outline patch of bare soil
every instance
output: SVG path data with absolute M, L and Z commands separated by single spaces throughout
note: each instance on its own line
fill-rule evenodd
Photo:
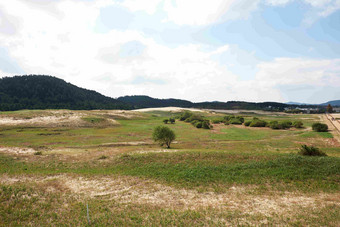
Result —
M 177 152 L 180 150 L 174 149 L 160 149 L 156 150 L 141 150 L 134 152 L 139 154 L 152 153 L 168 153 L 173 152 Z
M 0 120 L 0 126 L 23 126 L 46 127 L 76 127 L 87 126 L 90 124 L 82 119 L 82 118 L 87 116 L 86 114 L 80 113 L 75 113 L 69 112 L 71 113 L 65 113 L 61 115 L 59 113 L 55 115 L 49 116 L 39 116 L 31 118 L 27 118 L 7 117 L 1 117 Z M 108 119 L 108 123 L 112 125 L 117 124 L 119 123 L 113 119 Z
M 139 118 L 143 116 L 139 113 L 134 111 L 120 110 L 91 110 L 90 112 L 95 114 L 97 115 L 101 115 L 105 117 L 116 119 L 124 119 Z
M 103 199 L 114 200 L 123 204 L 149 204 L 171 209 L 191 209 L 212 208 L 232 210 L 240 210 L 244 213 L 252 215 L 263 215 L 267 216 L 276 215 L 293 215 L 302 208 L 321 208 L 327 205 L 340 205 L 340 193 L 329 194 L 324 193 L 308 195 L 297 193 L 285 192 L 287 193 L 273 192 L 264 195 L 260 195 L 249 193 L 252 188 L 245 186 L 231 187 L 224 193 L 207 192 L 201 193 L 194 190 L 179 189 L 154 182 L 150 180 L 144 180 L 134 177 L 117 177 L 119 176 L 89 178 L 61 175 L 44 177 L 27 177 L 23 176 L 15 177 L 4 175 L 0 177 L 0 183 L 7 184 L 21 183 L 31 181 L 38 183 L 44 183 L 45 186 L 51 187 L 51 191 L 56 190 L 62 185 L 63 190 L 67 190 L 81 197 L 99 197 Z M 49 181 L 54 183 L 48 186 Z M 57 184 L 58 188 L 52 188 Z
M 32 154 L 36 152 L 37 151 L 31 148 L 27 148 L 13 147 L 0 147 L 0 152 L 6 153 L 17 154 Z
M 124 146 L 130 146 L 147 145 L 151 145 L 155 144 L 151 141 L 132 141 L 128 142 L 121 142 L 105 143 L 104 143 L 99 146 L 107 147 Z
M 0 125 L 3 126 L 15 126 L 19 125 L 36 126 L 54 127 L 59 126 L 73 126 L 80 125 L 84 122 L 81 119 L 82 115 L 80 114 L 75 114 L 77 115 L 56 116 L 45 116 L 35 117 L 28 119 L 24 119 L 9 117 L 4 117 L 0 118 Z
M 197 112 L 206 112 L 209 110 L 198 109 L 192 108 L 188 108 L 172 107 L 161 107 L 159 108 L 147 108 L 134 110 L 132 111 L 141 112 L 160 111 L 175 112 L 181 112 L 187 110 Z
M 320 118 L 324 123 L 328 125 L 329 130 L 332 134 L 334 138 L 337 142 L 336 144 L 333 140 L 333 143 L 335 146 L 340 144 L 340 124 L 339 124 L 339 128 L 335 128 L 338 127 L 338 125 L 333 123 L 335 123 L 335 120 L 332 124 L 332 122 L 331 118 L 329 118 L 325 115 L 321 115 Z

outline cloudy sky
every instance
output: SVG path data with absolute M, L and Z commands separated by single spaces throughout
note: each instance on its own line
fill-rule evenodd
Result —
M 194 101 L 227 101 L 232 100 L 255 101 L 293 101 L 313 103 L 319 103 L 340 98 L 340 0 L 0 0 L 0 77 L 27 74 L 42 74 L 55 76 L 81 87 L 94 90 L 111 97 L 141 94 L 159 98 L 179 98 Z

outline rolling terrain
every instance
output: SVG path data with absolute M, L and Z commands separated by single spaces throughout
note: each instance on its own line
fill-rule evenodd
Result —
M 155 127 L 163 124 L 163 119 L 180 115 L 182 110 L 174 109 L 157 109 L 148 111 L 110 110 L 30 110 L 6 112 L 0 112 L 0 226 L 27 225 L 88 225 L 87 204 L 89 208 L 89 220 L 91 225 L 142 226 L 181 226 L 276 225 L 340 226 L 340 143 L 334 135 L 335 131 L 331 127 L 329 132 L 313 132 L 310 126 L 315 122 L 319 122 L 322 115 L 294 115 L 278 113 L 241 113 L 247 122 L 255 117 L 268 121 L 299 120 L 305 125 L 302 129 L 274 130 L 267 128 L 255 128 L 238 125 L 213 124 L 213 128 L 209 130 L 195 128 L 189 123 L 177 119 L 175 123 L 166 125 L 176 132 L 177 138 L 168 150 L 152 141 L 152 132 Z M 316 146 L 326 153 L 328 157 L 310 157 L 298 155 L 298 151 L 302 144 Z M 200 110 L 196 112 L 211 121 L 222 118 L 226 114 Z

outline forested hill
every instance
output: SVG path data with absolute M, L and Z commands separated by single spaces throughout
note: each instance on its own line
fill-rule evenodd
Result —
M 137 96 L 129 96 L 119 97 L 118 100 L 127 103 L 131 105 L 135 108 L 144 108 L 165 107 L 172 106 L 181 107 L 192 107 L 195 105 L 191 102 L 186 100 L 174 99 L 159 99 L 141 95 L 140 96 L 136 95 Z
M 99 109 L 131 109 L 130 105 L 119 101 L 115 99 L 104 96 L 97 92 L 91 90 L 83 89 L 52 76 L 36 75 L 31 75 L 27 76 L 4 77 L 0 79 L 0 110 L 2 111 L 26 109 L 70 109 L 77 110 L 84 109 L 82 110 Z

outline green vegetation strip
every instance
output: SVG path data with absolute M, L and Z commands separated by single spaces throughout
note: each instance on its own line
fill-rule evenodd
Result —
M 244 154 L 231 154 L 220 152 L 182 152 L 178 153 L 162 153 L 144 154 L 124 155 L 119 158 L 105 164 L 95 161 L 88 163 L 80 163 L 76 165 L 63 162 L 54 162 L 44 163 L 40 162 L 32 163 L 27 163 L 18 161 L 6 156 L 0 155 L 0 173 L 17 174 L 47 174 L 72 173 L 88 175 L 117 174 L 144 177 L 159 180 L 172 185 L 189 188 L 198 186 L 207 187 L 214 185 L 220 185 L 229 186 L 234 184 L 269 185 L 277 188 L 282 186 L 282 184 L 286 184 L 285 189 L 296 189 L 304 191 L 334 191 L 339 190 L 340 178 L 340 159 L 333 157 L 305 157 L 293 154 L 287 155 L 274 155 L 268 156 Z

